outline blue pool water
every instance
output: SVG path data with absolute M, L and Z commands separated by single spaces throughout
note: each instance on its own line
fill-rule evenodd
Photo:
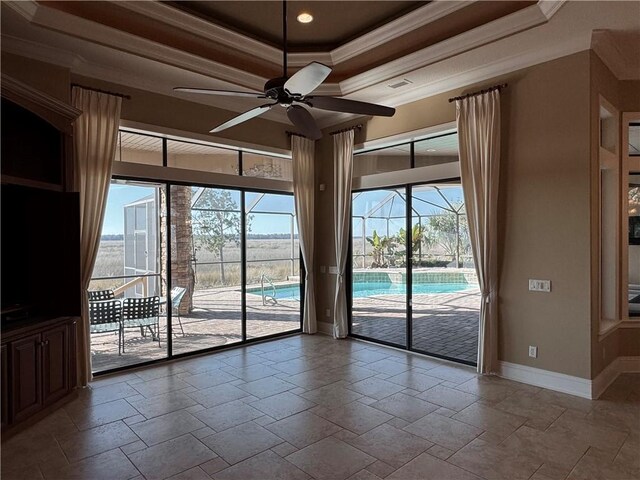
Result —
M 375 295 L 401 295 L 406 294 L 406 284 L 371 282 L 356 282 L 352 284 L 353 298 L 363 298 Z M 450 293 L 465 290 L 473 286 L 467 283 L 419 283 L 413 285 L 413 294 Z M 276 286 L 276 299 L 287 299 L 300 300 L 300 286 Z M 248 289 L 246 293 L 257 295 L 261 295 L 261 290 L 259 289 Z M 271 288 L 265 288 L 265 294 L 272 295 L 273 291 Z

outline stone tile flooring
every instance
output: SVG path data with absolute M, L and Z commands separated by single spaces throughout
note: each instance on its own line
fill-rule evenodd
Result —
M 336 340 L 322 335 L 296 336 L 97 379 L 70 404 L 2 443 L 2 479 L 26 479 L 202 479 L 273 480 L 277 479 L 360 480 L 546 479 L 632 480 L 640 477 L 640 375 L 623 375 L 595 402 L 498 378 L 477 376 L 472 369 L 358 341 Z
M 480 303 L 480 293 L 478 288 L 471 288 L 463 291 L 451 293 L 413 295 L 413 315 L 412 348 L 433 354 L 473 363 L 477 361 L 478 339 L 478 327 Z M 363 298 L 354 298 L 352 308 L 352 333 L 372 339 L 381 340 L 406 347 L 406 300 L 404 295 L 380 295 Z

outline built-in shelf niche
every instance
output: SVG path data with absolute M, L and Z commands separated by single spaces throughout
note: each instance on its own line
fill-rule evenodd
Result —
M 600 331 L 602 334 L 620 321 L 620 216 L 621 206 L 619 138 L 620 132 L 619 112 L 604 98 L 600 96 L 599 123 L 600 127 L 599 148 L 599 167 L 600 171 L 599 194 L 599 253 L 600 275 Z

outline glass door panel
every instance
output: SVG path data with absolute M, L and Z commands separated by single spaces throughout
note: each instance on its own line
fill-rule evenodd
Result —
M 469 231 L 465 213 L 463 193 L 459 184 L 413 186 L 411 190 L 412 224 L 412 348 L 430 354 L 468 363 L 475 363 L 477 354 L 480 296 L 469 239 Z
M 164 244 L 158 242 L 165 220 L 160 214 L 164 200 L 165 186 L 143 182 L 118 181 L 110 185 L 99 248 L 90 284 L 90 321 L 92 372 L 97 373 L 167 357 L 166 292 L 166 272 Z M 129 312 L 123 320 L 123 305 L 151 297 L 158 297 L 157 306 L 151 306 L 149 317 L 137 318 Z
M 352 194 L 352 243 L 351 314 L 351 334 L 400 346 L 407 346 L 406 250 L 405 244 L 406 214 L 405 188 L 359 192 Z
M 241 240 L 242 214 L 240 208 L 240 192 L 232 190 L 174 185 L 171 189 L 171 267 L 173 354 L 178 354 L 231 344 L 242 341 L 242 297 Z
M 246 274 L 246 330 L 247 338 L 256 338 L 300 329 L 301 284 L 298 236 L 293 195 L 247 192 L 245 196 Z

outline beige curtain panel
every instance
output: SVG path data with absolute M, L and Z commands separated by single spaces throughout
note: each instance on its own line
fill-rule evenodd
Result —
M 305 267 L 305 282 L 303 324 L 302 329 L 304 333 L 313 334 L 317 332 L 315 293 L 314 264 L 314 187 L 315 183 L 314 176 L 314 158 L 315 142 L 293 134 L 291 140 L 293 171 L 293 185 L 295 206 L 298 228 L 300 248 Z
M 470 234 L 470 240 L 477 274 L 482 296 L 479 326 L 478 373 L 495 373 L 498 369 L 498 323 L 497 300 L 498 277 L 497 260 L 497 237 L 498 233 L 497 208 L 499 181 L 500 147 L 500 91 L 496 89 L 489 92 L 456 101 L 461 178 Z
M 82 315 L 78 335 L 78 385 L 85 386 L 91 379 L 91 359 L 87 293 L 99 245 L 103 220 L 111 174 L 113 160 L 115 155 L 121 108 L 122 98 L 80 88 L 75 86 L 72 91 L 72 105 L 83 112 L 74 125 L 74 135 L 75 187 L 80 196 L 81 248 Z
M 350 226 L 351 220 L 350 216 L 353 158 L 354 131 L 350 130 L 333 135 L 334 153 L 334 207 L 336 264 L 338 270 L 335 289 L 334 314 L 334 325 L 333 334 L 335 338 L 345 338 L 348 334 L 348 318 L 345 282 L 345 276 L 349 243 Z

